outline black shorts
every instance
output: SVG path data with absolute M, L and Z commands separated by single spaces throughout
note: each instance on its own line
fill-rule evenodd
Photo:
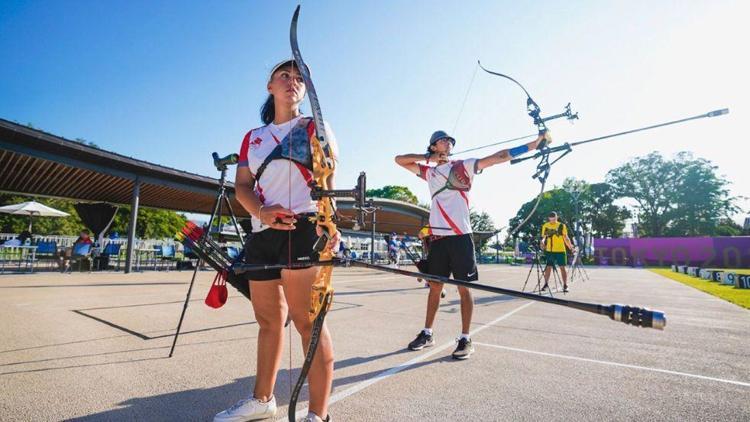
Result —
M 318 253 L 313 251 L 313 245 L 318 239 L 315 223 L 309 221 L 309 215 L 297 216 L 296 230 L 290 231 L 268 229 L 255 233 L 251 233 L 248 237 L 245 244 L 245 264 L 275 264 L 288 265 L 291 257 L 291 263 L 318 262 Z M 263 281 L 279 279 L 281 275 L 281 269 L 248 271 L 243 276 L 248 280 Z
M 434 275 L 449 277 L 464 281 L 474 281 L 478 280 L 478 272 L 476 264 L 474 242 L 471 234 L 466 234 L 462 235 L 446 236 L 431 242 L 428 258 L 428 273 Z

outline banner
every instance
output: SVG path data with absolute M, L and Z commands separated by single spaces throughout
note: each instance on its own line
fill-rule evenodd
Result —
M 632 266 L 639 262 L 648 266 L 668 266 L 672 265 L 703 268 L 750 268 L 750 236 L 740 237 L 713 237 L 637 238 L 593 239 L 595 260 L 602 265 L 625 265 Z

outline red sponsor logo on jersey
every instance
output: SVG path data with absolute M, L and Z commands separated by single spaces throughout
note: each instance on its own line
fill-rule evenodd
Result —
M 256 148 L 260 146 L 262 142 L 262 139 L 259 137 L 257 137 L 249 143 L 250 148 Z
M 462 161 L 457 161 L 452 165 L 451 170 L 455 178 L 463 187 L 468 188 L 471 186 L 471 181 L 468 173 L 465 168 Z

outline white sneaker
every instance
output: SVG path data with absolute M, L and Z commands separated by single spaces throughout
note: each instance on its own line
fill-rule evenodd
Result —
M 307 416 L 298 420 L 298 422 L 332 422 L 332 417 L 331 419 L 330 415 L 325 419 L 323 419 L 311 412 L 309 412 Z
M 256 421 L 261 420 L 275 416 L 277 411 L 275 396 L 267 402 L 263 402 L 253 397 L 239 401 L 231 407 L 215 415 L 213 422 L 239 422 Z

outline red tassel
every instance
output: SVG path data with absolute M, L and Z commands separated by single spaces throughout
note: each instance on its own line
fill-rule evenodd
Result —
M 221 308 L 226 302 L 228 297 L 228 293 L 226 285 L 227 273 L 226 271 L 221 271 L 216 274 L 211 287 L 206 297 L 205 302 L 206 305 L 213 308 Z

